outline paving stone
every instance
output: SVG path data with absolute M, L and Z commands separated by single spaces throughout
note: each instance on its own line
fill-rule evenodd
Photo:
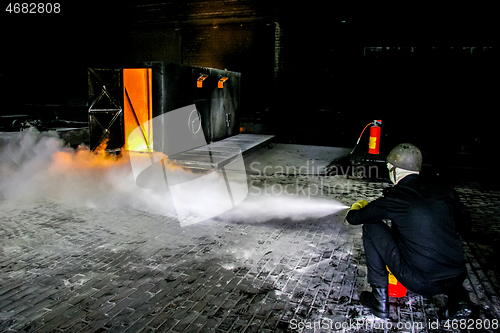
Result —
M 10 258 L 0 255 L 0 329 L 9 332 L 79 331 L 84 332 L 146 332 L 155 330 L 177 332 L 289 332 L 292 319 L 314 321 L 328 320 L 346 324 L 350 320 L 374 320 L 359 303 L 359 293 L 368 288 L 360 227 L 343 225 L 342 214 L 296 221 L 278 219 L 261 223 L 230 222 L 216 219 L 181 228 L 177 223 L 152 214 L 130 210 L 113 211 L 113 219 L 104 211 L 70 208 L 47 203 L 32 207 L 13 208 L 0 201 L 0 228 L 6 232 L 0 235 L 0 242 L 15 247 L 12 237 L 24 236 L 23 241 L 32 244 Z M 474 318 L 499 318 L 499 272 L 496 257 L 500 232 L 500 191 L 475 183 L 460 183 L 455 188 L 470 211 L 474 222 L 470 237 L 464 240 L 468 271 L 466 286 L 474 306 Z M 391 320 L 409 323 L 429 322 L 437 319 L 437 309 L 444 302 L 438 298 L 426 298 L 411 293 L 400 299 L 391 299 Z M 363 196 L 373 198 L 380 194 L 383 184 L 352 179 L 354 186 L 342 199 L 349 204 Z M 42 239 L 54 245 L 44 247 L 40 235 L 47 235 L 47 228 L 71 246 L 57 246 L 57 239 Z M 131 218 L 141 222 L 130 224 L 127 232 L 117 221 L 129 222 Z M 52 211 L 68 217 L 63 223 L 53 217 Z M 337 180 L 324 178 L 332 184 Z
M 166 320 L 169 320 L 172 311 L 163 311 L 160 313 L 148 323 L 148 327 L 155 329 L 162 325 Z M 176 324 L 178 321 L 177 319 L 172 322 Z

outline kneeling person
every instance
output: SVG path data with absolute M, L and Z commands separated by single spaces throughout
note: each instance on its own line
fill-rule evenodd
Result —
M 372 288 L 372 292 L 363 291 L 360 296 L 361 303 L 370 309 L 373 314 L 386 319 L 389 315 L 388 276 L 387 266 L 398 280 L 408 289 L 418 294 L 429 296 L 437 294 L 447 294 L 449 298 L 446 316 L 457 315 L 467 315 L 471 312 L 468 307 L 468 296 L 462 285 L 467 273 L 464 253 L 458 230 L 463 225 L 467 223 L 463 208 L 454 190 L 423 182 L 419 174 L 422 166 L 422 155 L 419 149 L 411 144 L 399 144 L 387 156 L 390 177 L 395 186 L 385 191 L 384 196 L 370 203 L 359 201 L 353 205 L 346 218 L 349 223 L 355 225 L 363 224 L 363 238 L 368 274 L 368 282 Z M 386 219 L 391 220 L 391 227 L 384 223 Z

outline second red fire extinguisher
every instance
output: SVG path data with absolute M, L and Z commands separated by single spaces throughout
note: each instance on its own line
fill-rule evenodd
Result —
M 382 120 L 374 120 L 372 125 L 370 129 L 369 148 L 369 153 L 372 154 L 379 154 L 380 140 L 381 128 L 380 126 L 382 122 Z

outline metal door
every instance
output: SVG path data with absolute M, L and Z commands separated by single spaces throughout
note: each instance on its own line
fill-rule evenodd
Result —
M 124 68 L 123 73 L 124 116 L 125 149 L 137 151 L 152 151 L 153 147 L 153 134 L 152 113 L 152 68 Z M 133 132 L 141 135 L 130 135 L 137 127 L 141 127 L 139 131 Z
M 212 141 L 218 141 L 233 135 L 237 134 L 237 129 L 236 108 L 238 107 L 239 97 L 239 93 L 237 89 L 239 86 L 239 81 L 237 77 L 229 78 L 216 72 L 212 74 L 218 84 L 212 90 L 210 111 L 211 115 L 211 123 Z

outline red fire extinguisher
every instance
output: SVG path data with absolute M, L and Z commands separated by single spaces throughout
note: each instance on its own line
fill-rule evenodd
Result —
M 380 140 L 381 128 L 380 126 L 382 122 L 382 120 L 374 120 L 370 129 L 369 148 L 369 153 L 372 154 L 379 154 Z
M 360 141 L 362 136 L 364 132 L 368 126 L 372 126 L 370 130 L 369 149 L 369 153 L 372 154 L 379 154 L 380 138 L 381 129 L 380 125 L 382 124 L 382 120 L 374 120 L 374 121 L 367 124 L 362 131 L 354 147 L 351 152 L 351 154 L 353 154 Z
M 396 278 L 392 273 L 387 266 L 386 267 L 388 271 L 388 281 L 389 279 L 388 292 L 389 296 L 399 298 L 399 297 L 403 297 L 405 296 L 407 292 L 407 288 L 402 285 Z

